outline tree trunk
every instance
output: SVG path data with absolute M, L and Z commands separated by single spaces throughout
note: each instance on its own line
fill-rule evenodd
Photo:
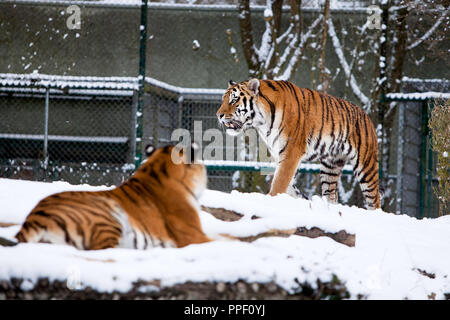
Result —
M 385 54 L 385 68 L 380 68 L 380 79 L 386 79 L 382 86 L 382 95 L 391 92 L 400 92 L 401 88 L 401 81 L 403 74 L 403 67 L 406 54 L 407 33 L 406 22 L 406 18 L 408 14 L 408 9 L 406 6 L 394 11 L 395 13 L 387 17 L 388 24 L 387 25 L 386 39 L 387 43 L 385 44 L 389 53 L 389 61 Z M 386 187 L 386 196 L 384 200 L 383 208 L 387 208 L 391 203 L 391 191 L 394 181 L 387 176 L 391 172 L 390 163 L 390 155 L 393 132 L 393 127 L 396 113 L 396 109 L 392 104 L 380 103 L 380 115 L 382 126 L 382 134 L 383 138 L 382 143 L 382 163 L 383 181 Z M 394 4 L 386 7 L 383 11 L 383 17 Z
M 329 85 L 329 76 L 325 66 L 326 44 L 327 41 L 328 23 L 330 0 L 325 0 L 324 13 L 323 29 L 321 43 L 321 51 L 318 63 L 319 73 L 319 91 L 326 93 Z
M 250 7 L 249 0 L 239 0 L 238 8 L 239 12 L 239 18 L 241 39 L 243 51 L 247 63 L 249 74 L 251 77 L 255 76 L 259 67 L 259 62 L 256 55 L 252 33 L 252 27 L 251 20 Z

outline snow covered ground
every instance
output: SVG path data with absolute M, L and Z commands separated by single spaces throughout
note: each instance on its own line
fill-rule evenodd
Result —
M 250 236 L 272 229 L 289 229 L 299 226 L 311 227 L 315 226 L 330 232 L 342 230 L 356 234 L 356 247 L 349 247 L 326 237 L 313 239 L 294 235 L 287 238 L 275 237 L 261 238 L 251 243 L 221 240 L 201 245 L 193 245 L 180 249 L 155 249 L 148 251 L 113 249 L 98 251 L 80 251 L 71 247 L 45 244 L 23 244 L 13 247 L 0 247 L 0 281 L 15 277 L 27 279 L 22 283 L 22 290 L 31 290 L 39 277 L 68 282 L 74 290 L 89 286 L 103 292 L 121 291 L 125 292 L 131 289 L 133 282 L 140 280 L 147 281 L 160 280 L 163 287 L 190 281 L 196 282 L 211 281 L 234 282 L 240 280 L 265 283 L 273 281 L 288 292 L 294 292 L 300 282 L 308 281 L 314 288 L 317 278 L 324 282 L 331 280 L 334 273 L 346 286 L 354 299 L 359 293 L 371 299 L 427 299 L 430 295 L 442 300 L 450 290 L 450 216 L 433 219 L 418 220 L 405 215 L 396 215 L 340 205 L 330 205 L 317 196 L 310 201 L 292 198 L 286 195 L 271 197 L 257 193 L 247 194 L 236 192 L 230 194 L 209 190 L 201 197 L 201 204 L 210 207 L 224 208 L 245 214 L 240 220 L 231 222 L 222 221 L 203 211 L 200 216 L 205 232 L 210 235 L 225 233 L 237 236 Z M 61 182 L 48 183 L 0 179 L 0 222 L 20 224 L 38 201 L 49 194 L 65 190 L 97 190 L 106 188 L 83 185 L 76 186 Z M 12 239 L 20 226 L 15 225 L 8 227 L 0 227 L 0 236 Z M 141 290 L 159 290 L 150 285 Z M 250 218 L 255 215 L 262 218 L 254 220 Z

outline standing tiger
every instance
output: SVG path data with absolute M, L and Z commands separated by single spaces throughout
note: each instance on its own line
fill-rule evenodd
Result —
M 193 144 L 189 153 L 195 155 L 193 164 L 183 150 L 176 149 L 172 146 L 156 149 L 150 146 L 146 148 L 147 158 L 130 179 L 117 188 L 107 191 L 91 192 L 83 191 L 58 193 L 47 197 L 40 201 L 27 217 L 16 237 L 19 242 L 41 242 L 71 245 L 79 249 L 90 250 L 118 247 L 126 248 L 147 249 L 154 247 L 182 247 L 190 244 L 207 242 L 211 240 L 203 233 L 198 214 L 199 206 L 197 200 L 206 187 L 206 171 L 204 165 L 197 163 L 197 146 Z
M 345 163 L 349 161 L 353 168 L 353 172 L 359 182 L 369 209 L 380 208 L 380 201 L 378 169 L 378 152 L 377 137 L 373 124 L 367 114 L 359 107 L 345 100 L 305 88 L 300 88 L 288 81 L 281 81 L 252 79 L 241 83 L 230 82 L 217 115 L 219 122 L 225 126 L 227 134 L 236 135 L 249 128 L 254 127 L 265 142 L 277 165 L 269 194 L 274 195 L 286 192 L 294 196 L 293 178 L 302 160 L 320 162 L 320 176 L 322 196 L 332 203 L 338 203 L 338 181 Z

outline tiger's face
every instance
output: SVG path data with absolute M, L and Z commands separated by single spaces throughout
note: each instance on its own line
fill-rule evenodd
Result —
M 177 184 L 181 184 L 185 189 L 198 197 L 206 189 L 207 179 L 206 169 L 199 159 L 199 148 L 196 143 L 192 143 L 190 147 L 186 148 L 182 148 L 177 146 L 168 146 L 157 149 L 150 145 L 146 147 L 145 152 L 147 156 L 146 160 L 139 169 L 146 177 L 155 180 L 160 184 L 168 188 L 174 187 Z
M 225 127 L 227 134 L 235 136 L 253 126 L 253 122 L 255 115 L 256 102 L 259 86 L 259 80 L 253 79 L 247 82 L 236 83 L 230 79 L 226 93 L 224 94 L 222 103 L 216 114 L 218 118 L 219 123 Z

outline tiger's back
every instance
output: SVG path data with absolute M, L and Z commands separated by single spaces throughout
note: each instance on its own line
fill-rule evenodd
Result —
M 108 196 L 100 196 L 94 192 L 64 192 L 49 196 L 38 203 L 28 216 L 21 229 L 16 236 L 19 242 L 38 242 L 60 244 L 68 244 L 80 249 L 98 249 L 119 246 L 119 242 L 122 236 L 122 226 L 117 217 L 123 214 L 123 210 L 117 202 Z
M 58 193 L 42 199 L 30 213 L 16 237 L 19 242 L 44 242 L 70 245 L 80 249 L 91 250 L 118 247 L 141 249 L 148 249 L 154 247 L 182 247 L 192 243 L 200 243 L 210 241 L 203 232 L 199 220 L 197 199 L 206 187 L 206 172 L 204 166 L 198 163 L 190 164 L 182 153 L 181 156 L 184 162 L 176 164 L 172 161 L 172 146 L 155 150 L 130 179 L 117 188 L 105 191 L 90 192 L 84 191 Z

